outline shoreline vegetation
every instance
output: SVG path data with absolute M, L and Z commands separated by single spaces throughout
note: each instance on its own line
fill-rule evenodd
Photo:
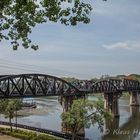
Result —
M 21 139 L 10 136 L 2 134 L 0 134 L 0 140 L 21 140 Z
M 38 132 L 37 132 L 30 130 L 26 130 L 22 128 L 15 129 L 17 128 L 13 127 L 13 129 L 12 133 L 9 126 L 1 125 L 0 125 L 0 140 L 62 140 L 62 139 L 56 137 L 51 135 Z M 8 138 L 6 139 L 4 139 L 4 138 Z M 2 139 L 1 138 L 3 138 L 3 139 Z
M 59 140 L 61 139 L 55 136 L 44 133 L 34 131 L 30 130 L 29 131 L 24 129 L 19 128 L 17 129 L 11 125 L 6 127 L 2 125 L 1 127 L 0 125 L 0 133 L 0 138 L 3 137 L 3 139 L 1 140 L 7 140 L 9 135 L 10 136 L 12 137 L 19 138 L 16 140 Z M 25 115 L 30 115 L 30 113 L 32 113 L 37 114 L 37 113 L 41 115 L 48 112 L 45 107 L 45 109 L 33 108 L 28 108 L 28 107 L 23 109 L 22 106 L 22 102 L 21 100 L 13 99 L 15 100 L 10 99 L 12 100 L 1 100 L 0 102 L 1 106 L 0 108 L 1 114 L 3 114 L 5 118 L 9 119 L 9 123 L 11 123 L 14 117 L 15 118 L 17 116 L 23 115 L 23 113 L 27 112 L 29 113 Z M 7 138 L 4 137 L 8 136 L 7 137 Z M 15 140 L 17 139 L 12 139 Z M 10 138 L 9 140 L 11 140 Z

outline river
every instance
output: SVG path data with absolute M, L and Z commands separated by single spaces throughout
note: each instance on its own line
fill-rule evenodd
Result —
M 88 129 L 85 130 L 86 134 L 86 138 L 88 138 L 91 140 L 139 140 L 140 138 L 140 131 L 139 133 L 140 127 L 140 110 L 137 106 L 137 108 L 131 108 L 129 105 L 129 100 L 130 99 L 126 98 L 119 99 L 120 114 L 120 118 L 116 119 L 115 119 L 111 122 L 108 120 L 105 121 L 104 131 L 102 134 L 99 130 L 97 125 L 93 126 Z M 45 98 L 37 98 L 33 100 L 37 103 L 37 108 L 35 109 L 25 109 L 17 113 L 21 115 L 22 116 L 18 116 L 18 123 L 43 128 L 51 129 L 61 131 L 61 117 L 60 117 L 63 110 L 60 104 L 57 99 L 58 98 L 49 98 L 43 97 Z M 4 117 L 1 113 L 0 118 L 0 120 L 7 121 L 9 120 Z M 13 119 L 13 122 L 15 122 L 15 119 Z M 92 98 L 97 98 L 95 97 L 89 97 Z

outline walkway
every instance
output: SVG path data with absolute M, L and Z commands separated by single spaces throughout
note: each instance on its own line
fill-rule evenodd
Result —
M 70 134 L 66 134 L 58 131 L 47 129 L 39 128 L 25 125 L 21 124 L 17 124 L 17 125 L 14 123 L 12 123 L 13 128 L 14 127 L 18 126 L 16 127 L 21 128 L 23 129 L 35 131 L 48 134 L 62 138 L 64 138 L 68 140 L 71 140 L 71 135 Z M 0 125 L 8 126 L 9 124 L 9 122 L 6 122 L 0 121 Z M 80 137 L 77 137 L 77 140 L 88 140 L 88 139 Z

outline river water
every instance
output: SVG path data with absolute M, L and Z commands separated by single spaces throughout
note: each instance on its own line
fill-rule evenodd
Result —
M 85 137 L 90 139 L 91 140 L 139 140 L 140 138 L 140 131 L 139 133 L 140 127 L 140 110 L 138 107 L 134 108 L 135 107 L 131 108 L 129 105 L 129 99 L 127 98 L 121 98 L 120 100 L 119 98 L 120 114 L 120 118 L 117 118 L 112 121 L 108 120 L 105 120 L 104 132 L 102 134 L 99 130 L 97 125 L 93 126 L 88 129 L 85 129 L 86 135 Z M 55 98 L 37 98 L 33 100 L 37 103 L 37 108 L 35 109 L 25 109 L 19 112 L 20 116 L 18 116 L 18 123 L 43 128 L 51 129 L 61 131 L 61 117 L 60 117 L 63 110 L 60 104 L 57 99 L 57 98 L 53 97 Z M 0 120 L 7 121 L 8 121 L 1 113 L 0 118 Z M 15 122 L 15 119 L 13 119 L 13 122 Z

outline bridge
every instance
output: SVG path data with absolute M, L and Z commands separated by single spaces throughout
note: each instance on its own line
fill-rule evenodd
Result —
M 63 97 L 66 99 L 67 105 L 63 108 L 68 108 L 68 101 L 69 103 L 75 97 L 85 96 L 86 94 L 93 93 L 104 93 L 105 103 L 105 107 L 106 109 L 114 114 L 114 116 L 119 116 L 118 101 L 119 97 L 121 96 L 123 92 L 128 92 L 131 94 L 130 99 L 130 104 L 133 105 L 139 105 L 140 99 L 139 101 L 140 85 L 139 81 L 135 80 L 127 79 L 114 79 L 112 78 L 108 79 L 104 79 L 96 82 L 90 81 L 85 81 L 74 83 L 73 84 L 66 81 L 60 78 L 54 76 L 42 74 L 20 74 L 18 75 L 0 75 L 0 99 L 5 98 L 20 98 L 31 97 L 52 96 L 58 96 Z

